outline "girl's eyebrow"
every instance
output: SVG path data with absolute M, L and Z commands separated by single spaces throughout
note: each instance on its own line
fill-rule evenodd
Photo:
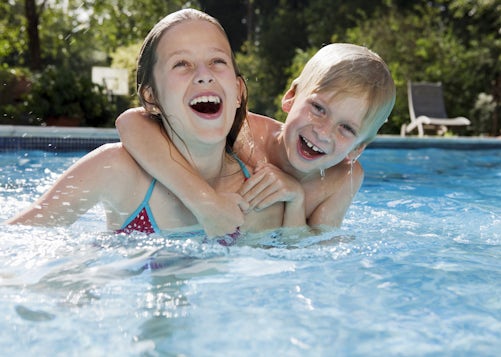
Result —
M 193 51 L 181 49 L 183 50 L 176 50 L 174 51 L 169 53 L 166 57 L 167 60 L 171 58 L 172 57 L 179 55 L 187 55 L 193 53 L 191 52 Z M 218 47 L 210 47 L 209 50 L 210 53 L 219 53 L 228 56 L 230 56 L 227 51 L 224 50 Z

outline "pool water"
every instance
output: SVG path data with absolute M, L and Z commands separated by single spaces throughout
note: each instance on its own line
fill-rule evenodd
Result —
M 69 228 L 39 228 L 3 226 L 0 235 L 0 350 L 4 355 L 193 356 L 497 356 L 501 347 L 501 154 L 500 150 L 367 149 L 361 158 L 366 174 L 365 180 L 341 228 L 306 238 L 293 231 L 267 232 L 228 248 L 202 241 L 202 237 L 179 238 L 174 236 L 117 235 L 106 233 L 102 209 L 96 207 Z M 43 192 L 64 169 L 84 153 L 79 152 L 62 154 L 33 151 L 0 153 L 0 219 L 4 220 L 27 205 Z

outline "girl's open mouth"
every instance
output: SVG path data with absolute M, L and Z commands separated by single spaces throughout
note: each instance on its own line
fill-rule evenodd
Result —
M 221 109 L 221 98 L 217 96 L 210 95 L 208 96 L 203 96 L 197 97 L 190 101 L 190 107 L 195 111 L 202 114 L 206 114 L 211 115 L 219 113 Z

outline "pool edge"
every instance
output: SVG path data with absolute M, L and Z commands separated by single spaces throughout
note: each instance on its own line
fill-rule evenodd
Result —
M 30 126 L 0 125 L 0 150 L 38 149 L 43 150 L 61 150 L 65 151 L 78 150 L 91 150 L 105 143 L 120 141 L 116 128 L 105 128 L 83 127 Z M 434 148 L 468 150 L 484 150 L 501 148 L 501 139 L 489 137 L 420 137 L 410 136 L 404 137 L 393 135 L 378 135 L 375 140 L 368 145 L 368 149 L 375 148 L 402 149 Z

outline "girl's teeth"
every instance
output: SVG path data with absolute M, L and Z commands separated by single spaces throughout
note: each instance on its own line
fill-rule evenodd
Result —
M 221 103 L 220 102 L 220 98 L 216 96 L 202 96 L 200 97 L 194 98 L 190 103 L 190 105 L 195 105 L 199 103 L 206 103 L 211 102 L 217 104 Z

